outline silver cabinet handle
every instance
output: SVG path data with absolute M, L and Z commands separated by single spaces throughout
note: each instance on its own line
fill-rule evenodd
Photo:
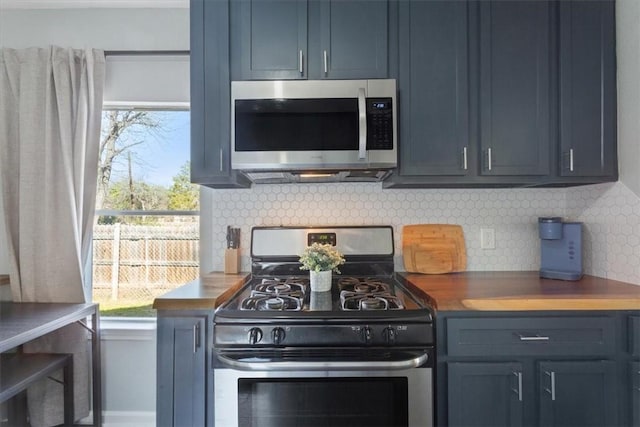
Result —
M 464 147 L 463 148 L 463 170 L 467 170 L 468 168 L 468 150 L 466 146 Z
M 195 324 L 193 327 L 193 354 L 194 352 L 195 354 L 200 346 L 199 329 L 199 324 Z
M 325 77 L 328 73 L 328 55 L 327 50 L 324 50 L 323 53 L 323 57 L 324 71 Z
M 220 149 L 219 152 L 220 156 L 220 160 L 219 167 L 220 172 L 222 172 L 224 171 L 223 166 L 223 149 Z
M 304 64 L 303 60 L 304 58 L 303 51 L 301 48 L 299 51 L 299 72 L 302 76 L 304 72 Z
M 359 88 L 358 93 L 358 104 L 359 126 L 359 145 L 358 158 L 362 160 L 366 159 L 367 126 L 366 117 L 366 96 L 364 88 Z
M 493 149 L 489 148 L 487 150 L 487 159 L 488 157 L 487 163 L 488 171 L 491 171 L 492 169 L 492 150 Z
M 551 339 L 547 336 L 539 336 L 541 335 L 530 336 L 518 335 L 521 342 L 522 341 L 548 341 Z
M 573 172 L 574 170 L 574 151 L 572 147 L 569 151 L 569 168 L 570 172 Z
M 546 375 L 550 376 L 550 383 L 551 389 L 545 388 L 545 391 L 549 393 L 551 396 L 551 400 L 554 401 L 556 400 L 555 379 L 555 373 L 554 371 L 548 372 L 550 371 L 545 371 Z
M 518 384 L 517 389 L 512 389 L 518 396 L 518 400 L 520 401 L 524 400 L 522 398 L 522 372 L 513 372 L 513 373 L 517 378 Z

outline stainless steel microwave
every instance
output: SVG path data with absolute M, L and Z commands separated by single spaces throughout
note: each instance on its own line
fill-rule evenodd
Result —
M 332 177 L 327 180 L 348 180 L 367 181 L 383 179 L 397 164 L 397 128 L 396 81 L 392 79 L 376 79 L 372 80 L 302 80 L 280 81 L 234 81 L 231 85 L 231 110 L 232 168 L 243 171 L 255 182 L 300 181 L 305 177 Z

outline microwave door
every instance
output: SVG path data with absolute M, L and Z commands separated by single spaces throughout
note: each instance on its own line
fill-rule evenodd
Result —
M 260 151 L 275 152 L 328 151 L 359 150 L 363 143 L 366 150 L 366 110 L 365 101 L 354 98 L 285 99 L 235 100 L 235 150 L 239 152 L 255 152 Z

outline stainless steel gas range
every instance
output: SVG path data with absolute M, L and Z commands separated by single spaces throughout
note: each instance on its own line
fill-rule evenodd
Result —
M 393 265 L 394 246 L 393 229 L 388 226 L 337 227 L 253 227 L 251 242 L 252 274 L 244 286 L 214 313 L 214 414 L 216 427 L 285 427 L 289 426 L 412 427 L 433 426 L 434 317 L 432 308 L 408 291 L 395 276 Z M 308 272 L 300 271 L 298 257 L 306 246 L 317 241 L 331 243 L 345 255 L 346 263 L 340 267 L 342 274 L 334 274 L 331 292 L 310 292 Z

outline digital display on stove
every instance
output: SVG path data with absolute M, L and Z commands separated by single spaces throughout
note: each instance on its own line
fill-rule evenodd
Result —
M 325 232 L 323 233 L 310 233 L 307 235 L 308 239 L 308 247 L 314 243 L 327 244 L 333 245 L 331 246 L 336 246 L 336 233 Z

